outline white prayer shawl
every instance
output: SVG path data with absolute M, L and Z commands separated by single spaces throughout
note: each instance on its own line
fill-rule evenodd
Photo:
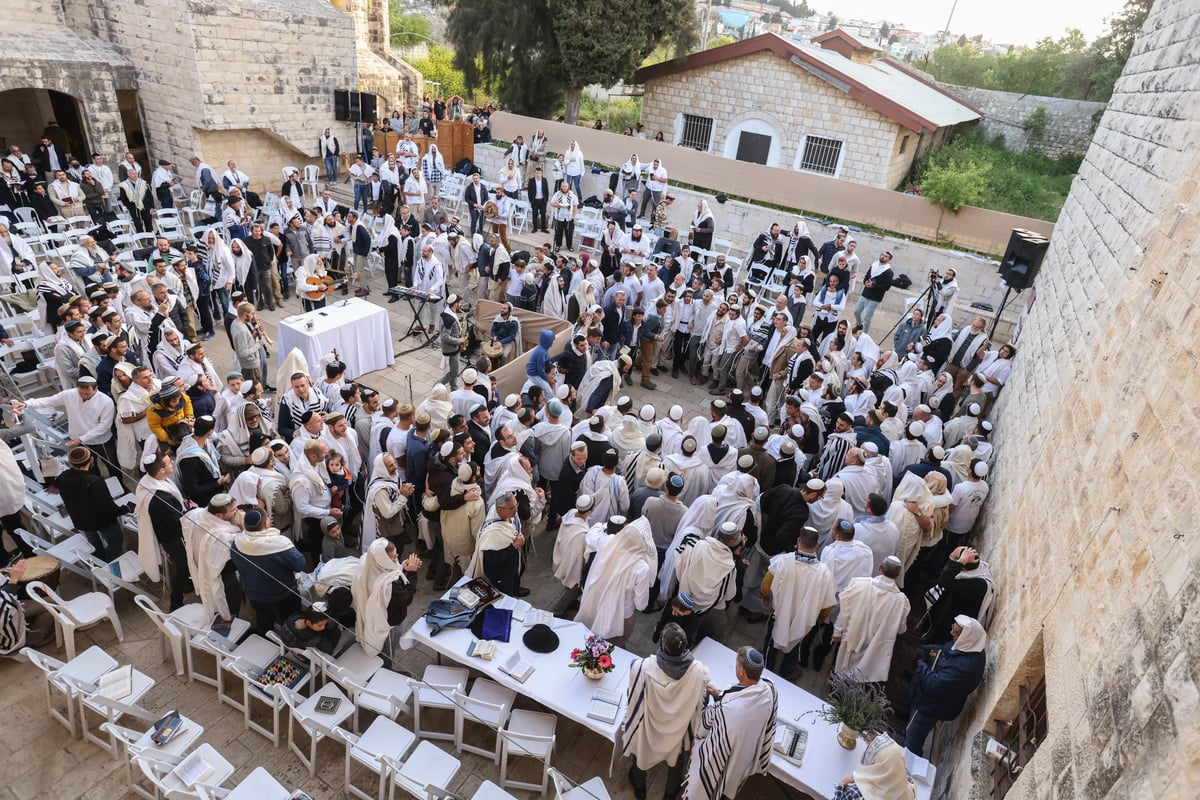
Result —
M 239 530 L 234 524 L 211 515 L 205 508 L 197 508 L 186 513 L 181 520 L 182 534 L 187 554 L 189 568 L 197 594 L 208 615 L 219 615 L 223 620 L 232 618 L 221 577 L 221 571 L 230 558 L 230 548 Z
M 657 557 L 648 520 L 640 517 L 631 522 L 611 539 L 597 555 L 589 571 L 576 619 L 602 638 L 620 637 L 624 631 L 625 620 L 639 609 L 645 608 L 648 603 Z
M 730 473 L 719 482 L 713 491 L 712 496 L 716 502 L 716 509 L 713 524 L 713 532 L 726 522 L 733 522 L 740 531 L 744 528 L 748 511 L 752 513 L 756 526 L 760 523 L 756 502 L 759 487 L 756 479 L 748 473 Z
M 554 575 L 566 588 L 571 589 L 578 585 L 581 579 L 586 541 L 586 536 L 589 527 L 587 519 L 580 517 L 578 512 L 573 509 L 563 515 L 554 546 L 552 561 Z
M 987 587 L 978 612 L 975 617 L 986 630 L 990 623 L 992 608 L 996 594 L 995 580 L 991 572 L 989 563 L 982 560 L 977 568 L 969 571 L 965 570 L 959 572 L 955 580 L 978 579 L 985 581 Z
M 712 536 L 695 541 L 691 547 L 687 547 L 678 555 L 675 567 L 679 590 L 690 595 L 698 613 L 713 609 L 722 610 L 736 593 L 737 588 L 735 559 L 730 548 Z
M 622 471 L 632 456 L 644 449 L 645 436 L 633 415 L 625 415 L 617 428 L 611 432 L 609 437 L 618 454 L 619 460 L 618 470 Z
M 704 493 L 708 492 L 714 486 L 735 470 L 738 456 L 737 449 L 731 445 L 726 444 L 726 451 L 719 461 L 714 462 L 707 446 L 697 451 L 698 456 L 708 471 L 708 476 L 705 482 Z
M 532 484 L 532 476 L 526 470 L 521 460 L 521 453 L 514 452 L 497 461 L 496 484 L 492 493 L 493 497 L 505 493 L 524 493 L 532 502 L 536 497 Z
M 356 634 L 359 642 L 368 652 L 377 653 L 382 652 L 391 632 L 387 619 L 387 611 L 392 595 L 392 584 L 396 581 L 408 582 L 399 563 L 393 561 L 387 553 L 388 542 L 383 539 L 375 539 L 361 558 L 359 570 L 351 587 L 353 602 L 357 611 Z
M 501 550 L 512 545 L 519 533 L 518 529 L 512 520 L 503 520 L 496 513 L 494 504 L 489 509 L 489 514 L 479 532 L 472 558 L 465 571 L 465 577 L 474 578 L 484 577 L 484 565 L 483 552 Z
M 768 680 L 761 680 L 755 684 L 729 694 L 704 710 L 683 788 L 682 800 L 716 800 L 736 798 L 745 782 L 752 775 L 765 774 L 770 761 L 775 735 L 778 701 L 775 686 Z
M 586 373 L 578 389 L 578 394 L 582 410 L 584 405 L 590 402 L 592 395 L 597 389 L 605 378 L 611 378 L 608 395 L 600 401 L 606 405 L 612 403 L 620 386 L 620 375 L 616 361 L 595 361 Z
M 135 497 L 138 526 L 138 561 L 151 581 L 158 582 L 161 578 L 160 570 L 161 552 L 149 512 L 149 504 L 155 493 L 165 491 L 173 495 L 179 502 L 180 506 L 184 508 L 184 501 L 181 492 L 173 482 L 159 480 L 144 474 L 136 487 Z
M 681 502 L 689 506 L 699 497 L 709 493 L 715 482 L 710 470 L 703 460 L 695 454 L 689 455 L 682 453 L 677 453 L 663 457 L 663 469 L 669 473 L 677 473 L 684 479 L 684 487 L 679 496 Z
M 717 502 L 711 495 L 705 495 L 698 498 L 695 502 L 690 504 L 680 520 L 671 543 L 667 549 L 658 575 L 660 586 L 659 598 L 664 601 L 673 596 L 676 579 L 675 565 L 682 544 L 687 537 L 702 538 L 709 537 L 713 531 L 716 514 Z
M 705 694 L 710 672 L 705 665 L 693 659 L 682 676 L 676 679 L 667 674 L 659 664 L 657 654 L 632 663 L 630 670 L 624 721 L 622 727 L 622 754 L 634 758 L 639 768 L 647 770 L 660 763 L 675 764 L 682 752 L 691 748 L 704 706 Z
M 378 525 L 375 502 L 380 492 L 384 492 L 394 500 L 398 497 L 403 497 L 399 492 L 397 476 L 389 474 L 383 460 L 385 454 L 381 453 L 373 460 L 371 477 L 365 492 L 361 539 L 362 548 L 368 548 L 377 536 Z M 400 506 L 404 506 L 406 502 L 402 501 Z
M 859 577 L 851 581 L 840 597 L 840 616 L 835 628 L 835 635 L 841 635 L 841 643 L 833 671 L 837 674 L 856 672 L 855 679 L 867 682 L 882 682 L 888 679 L 896 638 L 905 631 L 910 604 L 907 598 L 897 587 L 895 581 L 881 574 L 874 577 Z
M 23 508 L 26 489 L 23 478 L 12 450 L 4 440 L 0 438 L 0 517 L 18 513 Z
M 230 243 L 231 252 L 234 268 L 234 272 L 237 282 L 245 286 L 248 274 L 253 262 L 253 257 L 250 253 L 245 244 L 241 239 L 234 238 Z M 232 247 L 233 243 L 238 243 L 242 255 L 233 252 Z
M 846 465 L 835 475 L 843 484 L 843 497 L 851 507 L 853 514 L 850 518 L 865 513 L 867 501 L 869 494 L 878 490 L 878 478 L 875 472 L 862 465 Z
M 891 505 L 886 516 L 896 525 L 900 532 L 900 537 L 897 554 L 902 563 L 902 574 L 898 583 L 903 588 L 903 576 L 915 560 L 927 534 L 921 530 L 916 518 L 904 505 L 908 499 L 916 502 L 922 515 L 932 516 L 935 508 L 934 496 L 922 477 L 909 471 L 896 488 Z
M 260 531 L 251 531 L 243 530 L 238 532 L 235 538 L 234 545 L 240 554 L 251 557 L 259 557 L 272 555 L 294 549 L 295 545 L 291 540 L 281 534 L 279 530 L 271 527 L 267 527 Z
M 678 422 L 670 418 L 666 418 L 658 421 L 657 428 L 662 440 L 662 444 L 660 452 L 663 456 L 671 455 L 680 453 L 684 433 Z
M 891 444 L 889 448 L 889 459 L 891 463 L 893 481 L 897 480 L 906 467 L 919 462 L 926 453 L 926 445 L 923 439 L 909 439 L 905 438 Z
M 579 493 L 591 495 L 595 503 L 593 512 L 598 519 L 605 520 L 612 516 L 626 514 L 629 509 L 629 496 L 628 487 L 622 475 L 615 472 L 608 476 L 600 465 L 595 465 L 586 472 L 580 484 Z
M 837 521 L 843 519 L 852 521 L 854 517 L 853 511 L 849 504 L 843 498 L 843 485 L 840 478 L 836 477 L 826 483 L 826 490 L 821 499 L 809 505 L 809 520 L 808 525 L 817 530 L 822 544 L 828 543 L 832 535 L 832 528 Z
M 345 435 L 339 437 L 332 432 L 331 428 L 327 425 L 323 429 L 319 439 L 327 444 L 330 452 L 336 452 L 341 454 L 346 468 L 351 476 L 351 482 L 357 479 L 362 467 L 361 456 L 356 432 L 353 428 L 348 426 Z
M 869 578 L 876 572 L 873 553 L 869 545 L 856 539 L 848 541 L 834 540 L 821 550 L 820 561 L 828 566 L 834 577 L 836 591 L 840 594 L 849 584 L 851 580 L 861 577 Z M 834 622 L 840 610 L 836 606 L 826 622 Z
M 823 563 L 801 559 L 797 552 L 784 552 L 773 557 L 770 562 L 769 571 L 773 577 L 771 585 L 772 605 L 775 611 L 771 635 L 776 649 L 787 652 L 803 639 L 818 621 L 821 611 L 836 604 L 836 586 L 832 571 Z
M 507 465 L 509 456 L 517 455 L 518 452 L 501 447 L 503 454 L 497 457 L 493 457 L 491 447 L 485 457 L 483 474 L 484 480 L 484 494 L 489 498 L 494 495 L 497 482 L 503 470 Z

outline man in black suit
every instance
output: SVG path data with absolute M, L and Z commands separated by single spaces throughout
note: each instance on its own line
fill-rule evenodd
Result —
M 548 181 L 543 175 L 542 167 L 535 168 L 534 176 L 529 179 L 526 186 L 527 198 L 532 210 L 532 229 L 537 232 L 548 232 L 547 221 L 547 204 L 550 196 Z
M 468 206 L 470 217 L 470 233 L 472 237 L 477 233 L 482 233 L 484 226 L 484 205 L 488 200 L 487 191 L 481 182 L 479 173 L 473 173 L 464 191 L 464 200 Z
M 602 324 L 603 332 L 603 340 L 601 344 L 601 349 L 606 358 L 615 359 L 621 342 L 621 325 L 625 321 L 627 314 L 625 307 L 627 296 L 624 290 L 618 290 L 614 296 L 613 302 L 605 307 Z

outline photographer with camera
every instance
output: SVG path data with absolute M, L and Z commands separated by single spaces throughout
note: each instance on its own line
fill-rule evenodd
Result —
M 935 271 L 931 270 L 931 282 L 933 286 L 934 311 L 931 316 L 935 317 L 939 314 L 945 314 L 949 318 L 953 316 L 954 308 L 959 289 L 956 279 L 956 271 L 948 268 L 944 277 Z

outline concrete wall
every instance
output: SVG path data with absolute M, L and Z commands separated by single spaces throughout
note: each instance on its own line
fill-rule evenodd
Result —
M 1027 228 L 1048 236 L 1054 228 L 1049 222 L 966 206 L 956 216 L 922 198 L 818 175 L 736 161 L 667 143 L 631 139 L 618 134 L 498 112 L 491 117 L 494 138 L 509 142 L 519 133 L 528 139 L 539 127 L 546 131 L 551 152 L 562 153 L 572 140 L 577 140 L 586 160 L 617 169 L 635 148 L 644 163 L 659 157 L 670 174 L 670 182 L 708 188 L 761 203 L 790 208 L 802 207 L 814 215 L 849 220 L 930 241 L 946 240 L 962 248 L 1002 255 L 1013 228 Z M 595 193 L 586 181 L 584 195 Z
M 1200 509 L 1200 456 L 1193 445 L 1200 374 L 1194 345 L 1200 335 L 1200 273 L 1192 267 L 1200 239 L 1200 73 L 1195 66 L 1200 40 L 1200 6 L 1180 0 L 1158 0 L 1147 20 L 1064 207 L 1038 282 L 1038 298 L 1024 323 L 1021 352 L 997 407 L 996 462 L 980 548 L 998 578 L 999 596 L 988 646 L 988 677 L 949 740 L 940 775 L 951 783 L 945 797 L 987 797 L 971 742 L 1012 707 L 1008 700 L 1031 651 L 1044 647 L 1049 734 L 1007 796 L 1011 798 L 1194 798 L 1200 795 L 1200 577 L 1200 539 L 1193 527 Z
M 1003 136 L 1006 147 L 1015 152 L 1031 150 L 1056 158 L 1068 154 L 1082 154 L 1087 150 L 1100 115 L 1106 107 L 1105 103 L 1005 92 L 946 84 L 938 84 L 944 89 L 979 109 L 985 115 L 979 123 L 979 132 L 988 137 Z M 1040 136 L 1024 128 L 1025 120 L 1040 107 L 1045 107 L 1047 114 L 1047 127 Z
M 714 118 L 712 153 L 725 154 L 728 137 L 738 124 L 753 118 L 774 130 L 781 146 L 775 166 L 796 169 L 803 135 L 815 135 L 843 141 L 843 152 L 839 179 L 889 189 L 908 171 L 914 148 L 899 154 L 900 133 L 911 133 L 881 114 L 851 99 L 834 87 L 771 52 L 761 52 L 648 82 L 642 101 L 641 121 L 648 131 L 663 131 L 668 141 L 678 141 L 682 112 Z

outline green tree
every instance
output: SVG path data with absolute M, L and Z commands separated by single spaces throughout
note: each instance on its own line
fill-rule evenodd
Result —
M 462 69 L 468 90 L 488 80 L 498 87 L 500 99 L 518 112 L 542 117 L 561 104 L 566 95 L 566 121 L 577 119 L 582 88 L 590 84 L 612 85 L 631 76 L 644 59 L 658 45 L 665 42 L 673 53 L 687 53 L 696 43 L 698 27 L 693 4 L 687 0 L 577 0 L 571 3 L 553 3 L 548 0 L 508 0 L 502 3 L 487 0 L 437 0 L 443 5 L 453 4 L 447 18 L 447 37 L 456 49 L 456 65 Z
M 922 195 L 932 202 L 944 205 L 951 213 L 956 214 L 965 206 L 981 204 L 987 195 L 988 181 L 991 165 L 970 159 L 951 157 L 938 164 L 932 164 L 926 169 L 921 183 Z
M 432 46 L 427 57 L 413 61 L 410 65 L 423 75 L 426 81 L 440 83 L 440 94 L 447 97 L 457 95 L 466 98 L 467 94 L 466 82 L 462 71 L 455 66 L 455 52 L 440 46 Z
M 1127 0 L 1126 4 L 1118 15 L 1108 20 L 1109 32 L 1095 41 L 1092 46 L 1097 65 L 1094 74 L 1096 95 L 1106 98 L 1110 96 L 1114 85 L 1131 53 L 1135 40 L 1143 25 L 1153 4 L 1153 0 Z
M 837 28 L 839 19 L 834 14 L 830 13 L 828 16 L 824 25 L 824 31 L 831 31 Z
M 732 36 L 724 35 L 710 37 L 706 49 L 711 49 L 733 43 L 735 40 Z
M 879 31 L 879 40 L 884 41 L 888 40 L 892 30 L 890 24 L 885 20 L 881 25 Z
M 402 9 L 402 5 L 394 1 L 391 6 L 390 17 L 390 27 L 392 39 L 392 44 L 402 46 L 412 46 L 425 43 L 431 35 L 432 31 L 431 23 L 425 16 L 414 13 L 404 13 L 396 11 L 398 4 Z

